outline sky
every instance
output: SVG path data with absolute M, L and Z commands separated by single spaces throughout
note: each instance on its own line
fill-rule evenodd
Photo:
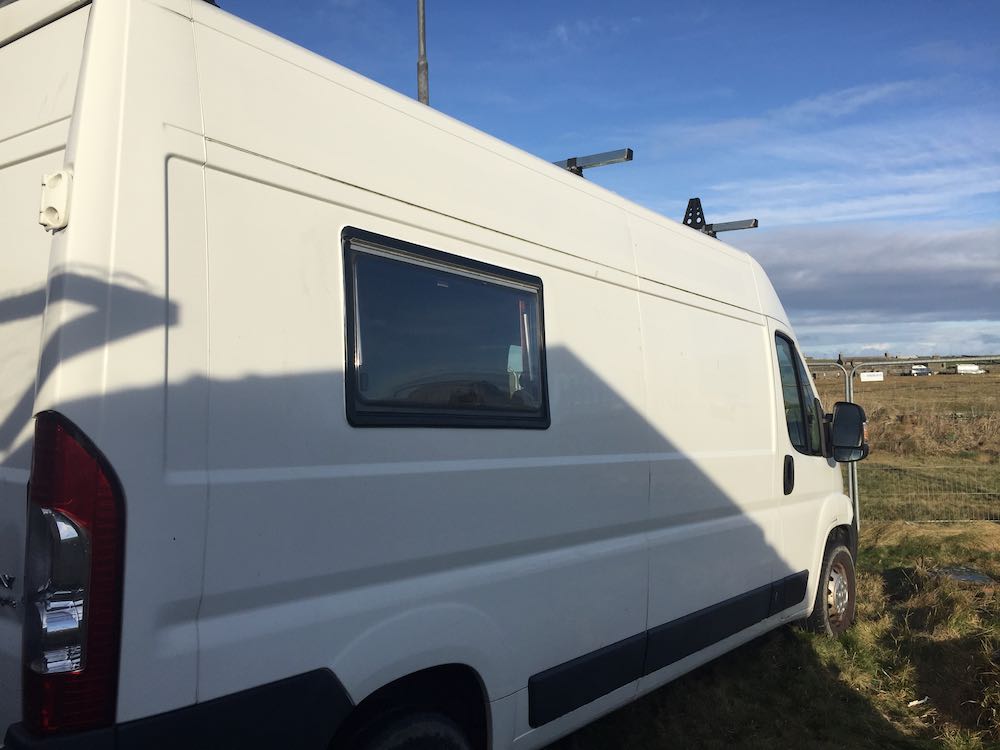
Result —
M 749 252 L 763 264 L 782 299 L 807 356 L 1000 354 L 1000 2 L 993 0 L 878 2 L 618 2 L 426 0 L 430 101 L 432 107 L 550 161 L 631 146 L 635 161 L 591 170 L 586 178 L 673 219 L 681 220 L 689 197 L 700 196 L 709 222 L 758 217 L 761 228 L 722 235 L 726 241 Z M 412 0 L 219 0 L 223 8 L 411 97 L 416 95 L 416 3 Z

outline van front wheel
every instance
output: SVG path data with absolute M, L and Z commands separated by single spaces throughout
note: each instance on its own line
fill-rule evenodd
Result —
M 361 750 L 472 750 L 472 746 L 458 725 L 444 715 L 435 713 L 412 713 L 403 715 L 372 732 L 353 746 Z
M 842 544 L 833 543 L 826 549 L 813 611 L 807 622 L 811 630 L 833 637 L 840 637 L 853 623 L 855 618 L 856 598 L 856 584 L 854 560 L 850 550 Z

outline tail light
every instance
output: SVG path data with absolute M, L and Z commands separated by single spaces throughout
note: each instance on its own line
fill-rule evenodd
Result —
M 110 466 L 96 448 L 72 423 L 54 412 L 44 412 L 37 416 L 28 497 L 28 538 L 26 558 L 26 606 L 23 647 L 24 725 L 39 734 L 96 728 L 113 724 L 117 694 L 123 563 L 124 498 Z

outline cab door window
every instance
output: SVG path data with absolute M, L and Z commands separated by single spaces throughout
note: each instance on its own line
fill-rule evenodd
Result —
M 817 410 L 816 401 L 808 373 L 790 340 L 778 333 L 775 338 L 785 417 L 790 441 L 798 452 L 811 455 L 822 455 L 821 437 L 822 421 L 821 410 Z

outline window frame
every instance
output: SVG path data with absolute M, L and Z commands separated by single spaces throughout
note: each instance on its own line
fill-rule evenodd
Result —
M 786 431 L 789 438 L 789 442 L 796 451 L 804 455 L 815 456 L 824 456 L 823 433 L 824 428 L 823 419 L 823 414 L 816 412 L 815 402 L 817 397 L 811 383 L 804 384 L 812 395 L 812 401 L 807 404 L 803 399 L 803 385 L 801 373 L 808 371 L 801 359 L 798 349 L 793 340 L 787 335 L 777 330 L 775 334 L 775 354 L 778 371 L 778 384 L 782 394 L 782 410 L 784 414 L 784 391 L 785 385 L 781 377 L 781 365 L 778 355 L 778 338 L 788 345 L 793 366 L 792 368 L 795 380 L 797 398 L 802 419 L 803 436 L 805 440 L 804 448 L 796 445 L 791 435 L 790 426 L 785 413 Z M 819 445 L 813 445 L 813 436 L 808 421 L 810 415 L 817 420 L 819 441 Z
M 435 427 L 494 429 L 548 429 L 551 424 L 548 389 L 544 318 L 543 284 L 541 278 L 350 226 L 343 229 L 341 237 L 344 280 L 345 340 L 345 406 L 348 423 L 355 427 Z M 371 407 L 365 405 L 358 388 L 358 350 L 360 322 L 358 312 L 357 285 L 354 260 L 360 254 L 373 255 L 426 268 L 431 268 L 508 288 L 530 290 L 537 297 L 537 348 L 540 385 L 538 409 L 528 413 L 493 409 L 465 410 L 419 407 Z

